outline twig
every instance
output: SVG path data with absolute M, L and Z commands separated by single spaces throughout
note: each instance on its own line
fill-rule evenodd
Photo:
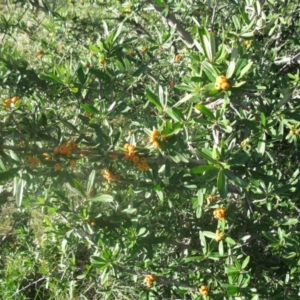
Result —
M 188 47 L 192 47 L 194 42 L 193 43 L 193 39 L 191 36 L 189 32 L 187 32 L 181 23 L 181 22 L 176 19 L 174 15 L 169 12 L 168 13 L 165 17 L 162 13 L 164 10 L 164 8 L 154 3 L 154 2 L 150 0 L 146 1 L 151 4 L 157 12 L 159 12 L 162 18 L 164 18 L 171 27 L 175 27 L 179 35 L 182 40 Z
M 46 279 L 47 277 L 45 276 L 35 281 L 28 284 L 28 285 L 17 291 L 11 296 L 8 298 L 13 298 L 13 297 L 21 292 L 26 289 L 33 285 L 34 285 L 41 281 Z

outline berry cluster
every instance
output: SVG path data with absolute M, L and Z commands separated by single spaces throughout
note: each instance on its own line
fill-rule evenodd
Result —
M 153 146 L 156 149 L 158 149 L 160 145 L 160 144 L 158 140 L 160 134 L 158 130 L 156 129 L 154 129 L 151 133 L 150 139 L 149 141 Z M 162 141 L 165 141 L 167 137 L 165 136 L 167 135 L 161 135 L 160 138 Z
M 26 156 L 25 161 L 30 164 L 30 167 L 34 168 L 38 166 L 40 162 L 40 160 L 38 158 L 30 156 Z
M 215 87 L 218 90 L 223 90 L 225 91 L 229 89 L 230 87 L 230 85 L 227 78 L 223 75 L 221 75 L 216 78 Z
M 213 202 L 216 201 L 217 198 L 216 195 L 210 194 L 207 199 L 209 202 Z
M 226 212 L 227 211 L 223 208 L 219 208 L 215 209 L 213 213 L 214 217 L 215 218 L 219 220 L 225 218 Z
M 109 169 L 105 169 L 103 172 L 103 176 L 106 180 L 107 178 L 107 180 L 110 184 L 111 182 L 119 179 L 119 175 L 114 175 Z
M 128 152 L 125 153 L 125 159 L 130 160 L 132 161 L 134 165 L 138 168 L 139 171 L 147 171 L 149 170 L 149 166 L 145 157 L 141 157 L 135 153 L 135 151 L 136 147 L 127 143 L 127 144 L 124 145 L 124 149 L 128 151 Z
M 218 229 L 217 228 L 216 233 L 215 240 L 218 242 L 223 239 L 223 236 L 224 238 L 225 233 L 221 231 Z
M 76 149 L 77 147 L 76 141 L 72 140 L 70 142 L 66 142 L 62 143 L 59 147 L 55 147 L 54 151 L 52 152 L 56 155 L 60 155 L 58 154 L 65 155 L 71 155 L 72 150 Z
M 151 288 L 153 283 L 154 280 L 155 282 L 156 278 L 154 275 L 146 275 L 144 281 L 144 282 L 148 288 Z
M 295 125 L 292 125 L 290 129 L 290 135 L 299 135 L 300 131 L 299 129 L 296 129 Z
M 209 293 L 208 290 L 207 286 L 201 286 L 199 289 L 200 294 L 204 296 L 208 296 Z
M 11 107 L 11 104 L 13 104 L 17 103 L 20 99 L 19 97 L 15 96 L 11 98 L 7 98 L 4 102 L 4 104 L 3 104 L 5 108 Z
M 245 48 L 246 47 L 250 47 L 252 42 L 250 41 L 252 40 L 246 40 L 244 43 Z

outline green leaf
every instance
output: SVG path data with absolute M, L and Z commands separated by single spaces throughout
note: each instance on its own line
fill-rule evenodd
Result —
M 193 102 L 199 101 L 199 96 L 197 96 L 193 93 L 190 94 L 188 94 L 181 99 L 176 103 L 175 103 L 173 107 L 175 107 L 179 106 L 183 103 L 188 102 L 186 101 Z
M 234 73 L 235 69 L 236 63 L 233 59 L 232 61 L 230 61 L 226 74 L 226 76 L 229 80 L 231 78 Z
M 100 195 L 99 195 L 89 198 L 90 201 L 99 202 L 103 202 L 107 203 L 109 202 L 113 202 L 113 196 L 106 194 L 102 194 Z
M 63 119 L 59 120 L 68 128 L 72 131 L 76 133 L 80 133 L 78 129 L 74 125 L 67 121 Z
M 182 260 L 187 263 L 193 261 L 199 261 L 199 262 L 204 260 L 205 259 L 204 256 L 189 256 L 191 257 L 187 257 Z
M 93 114 L 99 114 L 98 108 L 97 110 L 94 106 L 89 105 L 85 103 L 81 103 L 81 107 L 87 112 Z
M 228 237 L 226 237 L 225 240 L 227 244 L 235 246 L 233 245 L 236 245 L 236 243 L 232 238 Z
M 299 220 L 294 218 L 290 219 L 289 219 L 284 223 L 281 225 L 286 225 L 291 226 L 289 225 L 294 225 L 298 224 Z
M 246 75 L 250 70 L 253 64 L 253 61 L 250 61 L 241 71 L 238 77 L 238 79 L 240 79 Z
M 132 76 L 137 77 L 151 69 L 149 67 L 148 65 L 142 65 L 142 66 L 138 68 L 135 72 L 133 72 Z
M 76 187 L 76 184 L 74 179 L 72 185 L 68 182 L 67 184 L 66 182 L 66 187 L 73 193 L 79 196 L 79 197 L 83 197 L 84 199 L 85 195 L 82 191 L 81 188 Z
M 201 113 L 205 115 L 209 118 L 213 120 L 215 120 L 216 119 L 214 115 L 211 110 L 204 105 L 199 103 L 200 104 L 196 104 L 195 106 L 195 110 L 196 109 L 201 112 Z
M 264 132 L 261 136 L 257 146 L 257 151 L 261 156 L 264 155 L 266 147 L 266 135 Z
M 226 198 L 227 196 L 227 182 L 226 177 L 224 171 L 225 170 L 220 170 L 218 176 L 217 184 L 219 193 L 222 198 Z
M 16 201 L 16 205 L 19 207 L 20 207 L 22 203 L 23 197 L 24 188 L 26 184 L 26 181 L 21 178 L 16 177 L 15 179 L 14 186 L 14 192 Z
M 115 33 L 114 32 L 114 36 L 112 42 L 114 43 L 117 39 L 121 33 L 123 28 L 123 23 L 120 23 L 120 24 L 117 29 Z
M 179 122 L 184 120 L 184 117 L 181 111 L 181 110 L 174 108 L 168 108 L 167 110 L 166 108 L 166 113 L 175 121 Z
M 163 109 L 158 97 L 151 91 L 148 88 L 146 91 L 146 95 L 150 102 L 154 104 L 160 113 Z
M 13 179 L 20 169 L 18 166 L 17 168 L 13 168 L 9 170 L 2 172 L 0 172 L 0 183 L 2 184 L 12 179 Z
M 231 166 L 243 166 L 250 160 L 250 156 L 247 153 L 243 152 L 244 153 L 240 153 L 228 161 L 226 162 Z
M 215 87 L 215 83 L 210 83 L 212 84 L 208 84 L 203 87 L 203 92 L 202 90 L 201 96 L 204 97 L 215 96 L 223 92 L 221 90 L 217 90 Z
M 44 80 L 56 83 L 62 84 L 64 82 L 61 79 L 54 74 L 50 72 L 47 72 L 47 70 L 44 74 L 40 75 L 40 78 Z
M 94 170 L 92 170 L 89 176 L 87 184 L 87 195 L 89 195 L 89 194 L 92 189 L 93 188 L 96 174 L 96 171 Z
M 224 173 L 228 179 L 238 186 L 242 188 L 246 188 L 248 185 L 248 183 L 244 180 L 238 177 L 232 173 L 233 172 L 227 169 L 226 170 L 225 168 Z
M 245 269 L 248 264 L 250 261 L 250 256 L 247 256 L 243 262 L 241 268 L 241 269 Z
M 209 73 L 209 78 L 212 80 L 210 81 L 215 81 L 215 79 L 218 75 L 219 72 L 218 71 L 212 64 L 206 61 L 205 61 L 201 63 L 203 64 L 202 65 L 203 69 Z
M 217 168 L 213 165 L 202 165 L 204 166 L 199 166 L 195 167 L 191 170 L 193 174 L 200 174 L 206 171 L 211 170 L 218 170 L 218 168 Z
M 208 237 L 212 239 L 215 239 L 216 235 L 214 232 L 207 231 L 203 231 L 204 236 Z
M 210 149 L 204 148 L 202 149 L 197 151 L 198 154 L 203 158 L 212 163 L 217 163 L 216 160 L 215 161 L 212 157 L 212 151 Z

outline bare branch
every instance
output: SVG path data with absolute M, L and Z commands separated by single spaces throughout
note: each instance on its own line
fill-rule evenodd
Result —
M 151 0 L 146 1 L 151 4 L 157 12 L 161 13 L 160 14 L 171 27 L 175 27 L 179 35 L 182 40 L 188 47 L 192 47 L 193 45 L 193 39 L 190 34 L 191 33 L 187 32 L 181 23 L 181 22 L 176 19 L 174 15 L 169 12 L 168 13 L 166 16 L 162 13 L 164 10 L 164 8 L 156 4 Z

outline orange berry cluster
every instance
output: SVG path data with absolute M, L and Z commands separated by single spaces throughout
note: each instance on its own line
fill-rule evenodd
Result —
M 97 225 L 95 221 L 96 220 L 88 219 L 87 222 L 88 223 L 92 226 L 96 226 Z
M 151 133 L 150 139 L 149 141 L 153 146 L 156 149 L 158 149 L 160 145 L 159 141 L 158 140 L 159 134 L 160 134 L 158 130 L 156 129 L 154 129 Z M 164 141 L 165 141 L 167 137 L 165 136 L 167 135 L 161 135 L 161 140 Z
M 290 129 L 290 135 L 299 135 L 300 131 L 299 129 L 296 129 L 295 125 L 292 125 Z
M 225 233 L 219 230 L 216 230 L 216 233 L 215 240 L 218 242 L 223 239 L 223 238 L 225 234 Z
M 109 169 L 105 169 L 103 173 L 103 176 L 106 180 L 107 178 L 107 180 L 110 184 L 111 182 L 119 179 L 119 175 L 114 175 Z
M 252 44 L 251 40 L 247 40 L 244 42 L 244 46 L 247 47 L 251 46 L 251 42 Z
M 54 166 L 54 170 L 57 171 L 61 171 L 62 167 L 63 166 L 59 163 L 56 163 Z
M 132 145 L 128 144 L 125 144 L 124 147 L 125 150 L 127 150 L 129 151 L 125 153 L 125 159 L 127 160 L 131 160 L 136 167 L 137 167 L 139 171 L 147 171 L 149 170 L 149 166 L 145 157 L 141 157 L 136 154 L 135 155 L 135 151 L 136 147 Z
M 148 288 L 151 288 L 152 286 L 153 281 L 157 280 L 155 279 L 157 278 L 153 275 L 146 275 L 144 281 L 144 282 Z
M 20 99 L 19 97 L 15 96 L 11 98 L 7 98 L 4 102 L 4 107 L 8 108 L 9 107 L 10 107 L 12 103 L 14 104 L 18 102 Z
M 215 218 L 219 220 L 225 218 L 226 212 L 227 211 L 223 208 L 219 208 L 215 209 L 213 213 L 214 217 Z
M 215 87 L 218 90 L 223 90 L 225 91 L 229 89 L 230 87 L 230 85 L 227 78 L 223 75 L 221 75 L 216 78 Z
M 199 289 L 200 294 L 204 296 L 208 296 L 209 293 L 208 290 L 207 286 L 201 286 Z
M 51 155 L 50 157 L 49 153 L 45 152 L 42 154 L 43 156 L 46 161 L 50 161 L 51 159 Z
M 210 194 L 207 199 L 209 202 L 213 202 L 216 201 L 217 198 L 216 195 Z
M 43 57 L 44 53 L 44 51 L 42 50 L 38 50 L 36 54 L 37 58 L 40 59 Z
M 38 166 L 40 162 L 40 160 L 38 158 L 30 156 L 26 156 L 25 161 L 30 164 L 31 167 L 34 168 Z
M 175 62 L 179 62 L 181 60 L 182 56 L 180 54 L 176 54 L 175 57 Z
M 77 146 L 76 142 L 72 140 L 73 141 L 67 142 L 62 143 L 59 147 L 55 147 L 53 153 L 57 155 L 59 154 L 64 155 L 70 155 L 72 150 L 73 150 L 77 148 Z

